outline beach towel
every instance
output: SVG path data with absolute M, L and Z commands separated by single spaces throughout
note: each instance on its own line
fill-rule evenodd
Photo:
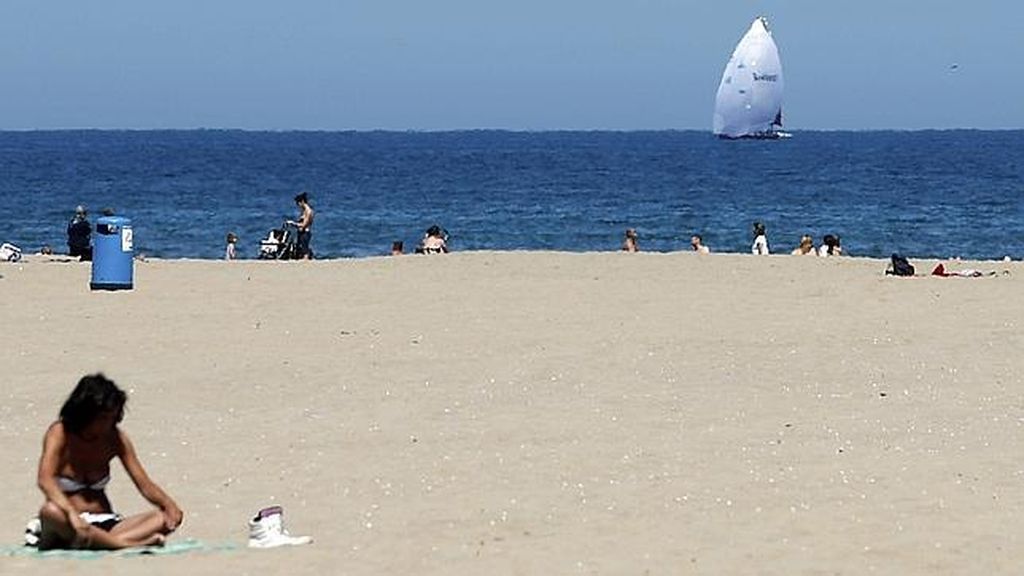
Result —
M 189 553 L 205 553 L 229 551 L 238 549 L 238 545 L 234 543 L 218 543 L 212 544 L 193 539 L 173 540 L 162 546 L 140 547 L 111 551 L 58 549 L 42 551 L 32 546 L 16 546 L 0 547 L 0 557 L 47 558 L 81 559 L 86 560 L 110 557 L 127 557 L 177 555 Z
M 93 526 L 99 527 L 105 531 L 109 531 L 117 524 L 123 520 L 123 516 L 114 512 L 106 513 L 81 512 L 79 515 L 83 520 Z M 28 546 L 38 546 L 42 531 L 42 526 L 40 518 L 36 517 L 29 520 L 26 525 L 24 533 L 24 543 Z

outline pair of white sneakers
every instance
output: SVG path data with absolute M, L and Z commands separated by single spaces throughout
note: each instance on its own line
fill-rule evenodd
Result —
M 253 519 L 249 520 L 249 538 L 248 547 L 253 548 L 272 548 L 282 546 L 292 546 L 308 544 L 312 542 L 312 538 L 308 536 L 291 536 L 284 526 L 283 510 L 279 505 L 260 510 Z

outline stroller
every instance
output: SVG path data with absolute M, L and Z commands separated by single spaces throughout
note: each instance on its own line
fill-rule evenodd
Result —
M 299 258 L 297 245 L 298 229 L 293 225 L 285 223 L 281 228 L 272 229 L 266 238 L 260 241 L 259 259 L 280 260 L 293 260 Z

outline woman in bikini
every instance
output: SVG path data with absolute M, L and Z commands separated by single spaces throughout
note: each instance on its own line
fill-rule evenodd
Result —
M 65 548 L 110 549 L 163 544 L 165 537 L 181 525 L 183 513 L 172 498 L 148 477 L 128 436 L 118 425 L 123 418 L 126 394 L 102 374 L 84 376 L 62 407 L 59 418 L 46 431 L 38 471 L 38 485 L 47 500 L 39 511 L 40 529 L 38 544 L 40 549 Z M 142 496 L 158 509 L 128 517 L 115 514 L 104 490 L 110 479 L 110 461 L 117 457 Z

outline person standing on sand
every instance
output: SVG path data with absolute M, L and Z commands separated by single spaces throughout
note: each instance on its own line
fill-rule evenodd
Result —
M 761 222 L 758 221 L 753 223 L 753 230 L 754 240 L 751 249 L 751 253 L 757 255 L 768 255 L 770 254 L 768 242 L 766 236 L 766 226 Z
M 45 498 L 33 536 L 39 549 L 71 548 L 76 549 L 112 549 L 163 544 L 166 537 L 180 526 L 184 514 L 174 500 L 150 479 L 139 460 L 135 448 L 125 432 L 119 428 L 127 398 L 125 392 L 100 373 L 81 378 L 61 409 L 58 420 L 50 425 L 44 436 L 42 453 L 39 461 L 37 483 Z M 110 461 L 117 457 L 142 496 L 155 506 L 155 510 L 127 517 L 114 513 L 104 489 L 111 479 Z
M 311 235 L 311 230 L 314 219 L 314 211 L 310 205 L 308 199 L 307 192 L 303 192 L 295 196 L 294 200 L 300 210 L 300 215 L 297 221 L 290 220 L 286 223 L 296 226 L 298 230 L 297 247 L 297 259 L 313 259 L 313 253 L 310 247 Z
M 69 255 L 73 257 L 79 257 L 81 261 L 90 261 L 92 257 L 91 234 L 91 225 L 87 218 L 87 212 L 83 205 L 78 205 L 74 216 L 67 226 L 67 242 L 69 250 Z
M 225 260 L 234 260 L 237 258 L 236 245 L 239 238 L 232 232 L 228 232 L 226 239 Z

